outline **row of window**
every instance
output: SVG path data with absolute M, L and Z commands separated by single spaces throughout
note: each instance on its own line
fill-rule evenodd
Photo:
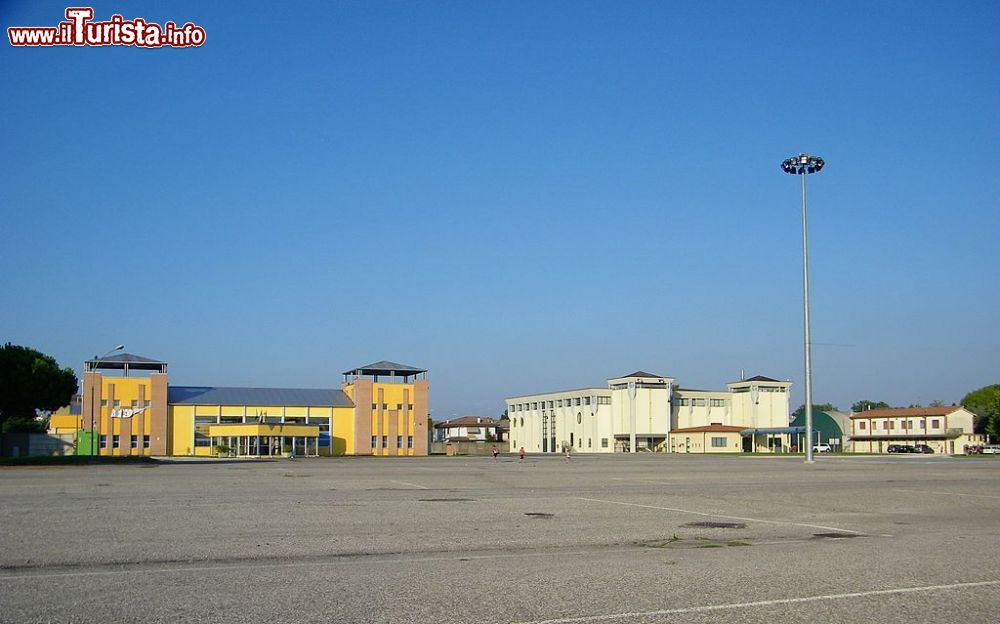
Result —
M 147 400 L 131 400 L 129 406 L 134 409 L 141 407 L 151 407 L 151 401 Z M 121 407 L 121 400 L 114 400 L 111 404 L 112 407 L 117 408 Z M 106 399 L 102 399 L 100 403 L 102 407 L 106 407 L 109 405 L 109 401 Z
M 702 398 L 682 398 L 678 397 L 674 399 L 674 406 L 698 406 L 703 407 L 707 405 L 711 407 L 724 407 L 726 404 L 726 400 L 717 398 L 708 399 Z
M 374 411 L 378 410 L 379 403 L 372 403 L 370 408 Z M 389 408 L 387 403 L 382 403 L 380 408 L 384 411 L 388 410 Z M 403 404 L 399 403 L 395 407 L 396 411 L 402 411 L 403 407 Z M 413 404 L 408 402 L 407 407 L 407 411 L 413 411 Z
M 922 429 L 926 427 L 926 419 L 919 419 L 919 422 L 912 420 L 905 420 L 900 423 L 903 430 L 916 429 Z M 896 422 L 888 419 L 882 422 L 882 430 L 894 430 Z M 931 419 L 930 429 L 938 429 L 940 426 L 940 419 Z M 867 428 L 867 422 L 861 419 L 858 423 L 858 430 L 864 430 Z M 876 423 L 872 423 L 872 430 L 876 429 Z
M 381 436 L 381 446 L 377 445 L 379 437 L 377 436 L 371 436 L 371 446 L 373 449 L 380 448 L 388 448 L 388 436 Z M 406 436 L 406 448 L 413 449 L 413 436 Z M 396 448 L 403 448 L 403 436 L 396 436 Z
M 253 415 L 241 416 L 220 416 L 216 415 L 206 416 L 194 416 L 194 424 L 231 424 L 254 423 L 279 424 L 300 424 L 317 425 L 321 426 L 330 424 L 330 417 L 280 416 Z
M 123 436 L 113 435 L 111 437 L 112 448 L 116 449 L 120 448 L 121 438 Z M 99 447 L 106 450 L 108 442 L 108 436 L 103 434 L 99 438 Z M 130 448 L 138 448 L 138 444 L 139 440 L 137 435 L 130 435 Z M 150 448 L 150 435 L 142 435 L 142 448 Z
M 592 399 L 589 395 L 585 397 L 579 397 L 518 404 L 514 404 L 510 407 L 512 412 L 543 409 L 552 409 L 558 407 L 587 406 L 591 405 Z M 596 396 L 596 405 L 611 405 L 611 397 L 607 396 Z
M 773 393 L 784 393 L 788 390 L 785 387 L 757 386 L 757 388 L 760 392 Z M 731 391 L 734 393 L 744 393 L 752 391 L 750 387 L 742 387 L 740 388 L 736 388 Z

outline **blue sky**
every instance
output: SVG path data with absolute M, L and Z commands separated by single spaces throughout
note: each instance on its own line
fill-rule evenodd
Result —
M 780 161 L 802 150 L 824 157 L 828 167 L 808 179 L 814 354 L 814 396 L 844 408 L 862 397 L 897 404 L 958 401 L 967 391 L 999 381 L 1000 178 L 994 171 L 1000 129 L 1000 10 L 993 2 L 934 3 L 392 2 L 240 3 L 169 2 L 93 2 L 96 16 L 197 23 L 208 32 L 203 48 L 0 48 L 2 101 L 0 340 L 37 347 L 78 370 L 83 359 L 125 342 L 128 351 L 169 361 L 172 383 L 330 387 L 347 368 L 385 358 L 430 369 L 432 416 L 497 415 L 504 396 L 591 385 L 638 368 L 676 377 L 683 387 L 719 388 L 745 371 L 795 381 L 794 404 L 802 402 L 801 233 L 798 179 L 780 172 Z M 2 26 L 56 25 L 66 4 L 4 0 L 0 5 Z

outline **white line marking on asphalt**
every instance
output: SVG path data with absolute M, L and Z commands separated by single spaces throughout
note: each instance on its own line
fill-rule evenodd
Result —
M 579 498 L 579 500 L 627 506 L 676 512 L 707 517 L 724 518 L 751 522 L 784 525 L 798 526 L 837 532 L 842 532 L 863 535 L 863 532 L 849 529 L 819 525 L 800 523 L 789 521 L 782 521 L 761 519 L 702 512 L 677 508 L 649 505 L 616 501 L 587 498 Z M 882 535 L 882 537 L 891 537 L 891 535 Z
M 955 492 L 935 491 L 914 490 L 904 489 L 897 489 L 894 491 L 903 492 L 938 495 L 948 495 L 961 496 L 996 499 L 1000 499 L 1000 496 L 976 494 L 971 494 Z
M 995 586 L 1000 585 L 1000 580 L 973 582 L 867 591 L 781 599 L 756 601 L 648 611 L 562 618 L 526 621 L 517 624 L 569 624 L 615 620 L 622 619 L 697 613 L 764 606 L 814 602 L 876 596 L 889 595 Z
M 429 489 L 428 487 L 421 485 L 413 483 L 402 481 L 397 480 L 393 480 L 390 482 L 422 489 Z

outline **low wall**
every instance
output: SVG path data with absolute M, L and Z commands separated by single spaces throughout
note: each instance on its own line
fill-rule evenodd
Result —
M 508 442 L 499 442 L 495 443 L 485 442 L 433 442 L 431 450 L 431 454 L 436 454 L 472 456 L 491 456 L 492 448 L 495 445 L 501 453 L 507 453 L 510 451 Z

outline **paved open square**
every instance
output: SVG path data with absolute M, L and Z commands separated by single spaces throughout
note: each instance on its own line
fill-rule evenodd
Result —
M 264 461 L 170 461 L 150 465 L 16 468 L 0 468 L 0 622 L 19 622 L 608 622 L 996 622 L 1000 617 L 1000 461 L 929 456 L 822 456 L 809 467 L 800 458 L 643 455 L 602 456 L 503 458 L 330 458 Z

